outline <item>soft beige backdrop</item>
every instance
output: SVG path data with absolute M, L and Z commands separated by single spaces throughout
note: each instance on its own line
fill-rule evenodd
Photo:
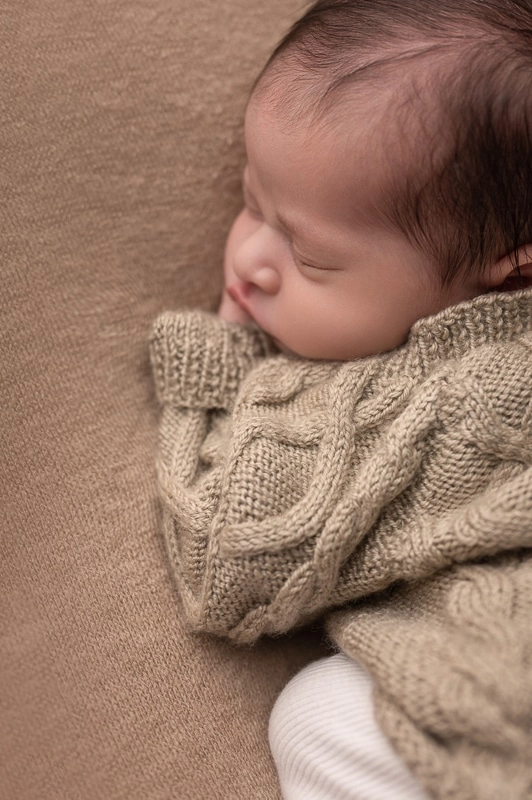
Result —
M 156 412 L 145 344 L 151 320 L 161 309 L 190 303 L 213 308 L 221 286 L 220 263 L 224 233 L 238 205 L 242 159 L 241 122 L 248 88 L 271 47 L 301 8 L 299 0 L 43 0 L 3 0 L 0 12 L 0 154 L 1 221 L 0 342 L 0 795 L 11 800 L 94 800 L 176 798 L 278 798 L 278 790 L 266 740 L 267 717 L 275 696 L 295 670 L 319 653 L 321 633 L 306 633 L 281 641 L 266 641 L 250 651 L 184 632 L 158 532 L 153 463 L 156 438 Z

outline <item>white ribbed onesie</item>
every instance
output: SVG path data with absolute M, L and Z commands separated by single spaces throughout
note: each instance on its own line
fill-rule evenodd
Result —
M 270 745 L 278 773 L 284 800 L 402 800 L 429 800 L 427 796 L 392 748 L 374 720 L 371 679 L 359 664 L 343 654 L 338 654 L 310 664 L 293 678 L 279 696 L 271 714 L 269 730 Z

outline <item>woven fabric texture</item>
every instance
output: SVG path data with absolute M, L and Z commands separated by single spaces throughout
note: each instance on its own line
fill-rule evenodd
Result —
M 146 342 L 152 319 L 168 305 L 191 304 L 213 309 L 222 286 L 221 255 L 227 230 L 241 203 L 240 184 L 244 162 L 242 126 L 247 93 L 270 51 L 300 9 L 299 0 L 188 2 L 181 0 L 2 0 L 0 5 L 1 111 L 0 451 L 0 796 L 8 800 L 195 800 L 236 798 L 278 800 L 279 790 L 267 743 L 267 721 L 277 693 L 298 669 L 322 653 L 317 636 L 308 632 L 284 642 L 265 641 L 256 648 L 239 650 L 227 642 L 187 634 L 176 603 L 160 535 L 154 461 L 158 426 Z

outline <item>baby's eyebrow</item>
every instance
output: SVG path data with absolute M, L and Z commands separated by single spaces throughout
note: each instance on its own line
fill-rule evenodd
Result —
M 276 213 L 277 221 L 280 228 L 286 233 L 290 235 L 297 235 L 302 233 L 300 227 L 294 222 L 281 213 Z
M 300 220 L 293 219 L 280 212 L 276 212 L 276 220 L 279 227 L 288 237 L 310 242 L 316 242 L 316 235 L 308 225 L 302 224 Z
M 297 219 L 292 219 L 288 216 L 280 212 L 276 212 L 276 223 L 278 227 L 288 238 L 304 240 L 309 242 L 315 239 L 311 234 L 310 229 L 301 224 Z M 253 203 L 259 207 L 259 203 L 250 187 L 247 175 L 247 171 L 244 171 L 243 179 L 242 183 L 243 187 L 244 198 L 248 198 Z

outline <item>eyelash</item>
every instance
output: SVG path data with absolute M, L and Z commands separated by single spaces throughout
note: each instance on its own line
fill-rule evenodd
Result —
M 326 272 L 331 271 L 324 267 L 320 267 L 309 263 L 304 261 L 299 258 L 294 253 L 294 260 L 297 266 L 301 268 L 306 268 L 320 272 Z

